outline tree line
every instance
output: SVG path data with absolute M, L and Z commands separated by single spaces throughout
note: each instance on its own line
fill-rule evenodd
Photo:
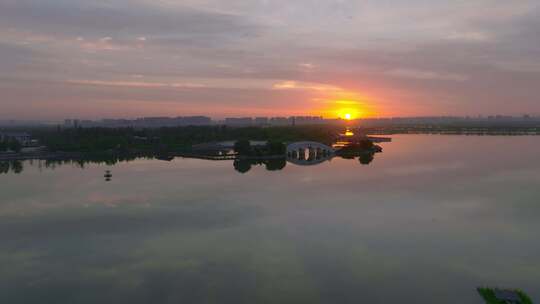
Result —
M 0 140 L 0 152 L 12 151 L 15 152 L 20 152 L 22 148 L 22 146 L 20 142 L 13 138 L 5 137 L 4 139 Z
M 338 129 L 332 126 L 292 126 L 263 128 L 265 127 L 252 127 L 236 128 L 224 126 L 189 126 L 185 127 L 169 127 L 150 129 L 118 128 L 61 128 L 37 129 L 32 131 L 32 135 L 51 151 L 78 152 L 91 152 L 112 150 L 119 151 L 189 151 L 192 145 L 209 142 L 233 140 L 237 141 L 248 140 L 263 140 L 275 142 L 282 142 L 302 140 L 313 140 L 328 144 L 332 142 Z

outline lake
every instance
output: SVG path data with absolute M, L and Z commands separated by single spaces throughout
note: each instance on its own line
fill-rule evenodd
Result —
M 505 137 L 487 136 L 396 135 L 367 166 L 354 159 L 335 158 L 314 166 L 301 166 L 289 163 L 279 171 L 255 165 L 243 175 L 235 169 L 232 161 L 214 161 L 176 158 L 172 162 L 145 159 L 115 164 L 86 164 L 84 169 L 70 164 L 48 167 L 37 161 L 22 163 L 23 172 L 0 174 L 0 303 L 399 303 L 483 303 L 475 289 L 484 285 L 523 289 L 536 301 L 540 301 L 540 184 L 540 137 L 526 136 Z M 112 180 L 105 181 L 105 170 L 111 170 Z

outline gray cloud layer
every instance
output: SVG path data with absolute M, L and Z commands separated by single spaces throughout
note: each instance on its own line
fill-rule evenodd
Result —
M 537 84 L 540 80 L 540 7 L 535 1 L 510 2 L 497 0 L 453 1 L 317 1 L 163 0 L 157 1 L 5 0 L 0 3 L 0 87 L 2 93 L 0 118 L 37 118 L 56 119 L 68 116 L 91 117 L 161 114 L 177 115 L 198 113 L 216 116 L 239 114 L 272 114 L 316 112 L 338 98 L 352 99 L 370 104 L 376 115 L 396 115 L 524 113 L 540 113 Z M 275 91 L 276 84 L 287 82 L 305 83 L 286 90 Z M 319 87 L 334 87 L 347 94 L 338 94 Z M 59 111 L 42 111 L 52 107 Z

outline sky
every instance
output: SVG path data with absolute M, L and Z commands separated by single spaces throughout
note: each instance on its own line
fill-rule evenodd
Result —
M 41 0 L 0 0 L 0 119 L 30 119 L 51 120 L 69 118 L 91 119 L 121 117 L 206 115 L 216 118 L 239 116 L 321 115 L 336 118 L 350 112 L 355 118 L 372 117 L 446 115 L 540 114 L 540 2 L 536 0 L 368 0 L 364 1 L 342 0 Z

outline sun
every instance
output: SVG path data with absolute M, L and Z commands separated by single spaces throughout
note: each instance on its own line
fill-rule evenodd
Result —
M 350 121 L 354 120 L 362 116 L 361 114 L 362 114 L 361 110 L 357 107 L 353 107 L 349 106 L 349 107 L 338 108 L 333 110 L 333 111 L 337 117 L 343 120 Z
M 322 115 L 334 118 L 345 121 L 352 122 L 362 119 L 366 117 L 373 116 L 372 108 L 366 102 L 354 100 L 325 100 L 326 107 L 319 111 Z

